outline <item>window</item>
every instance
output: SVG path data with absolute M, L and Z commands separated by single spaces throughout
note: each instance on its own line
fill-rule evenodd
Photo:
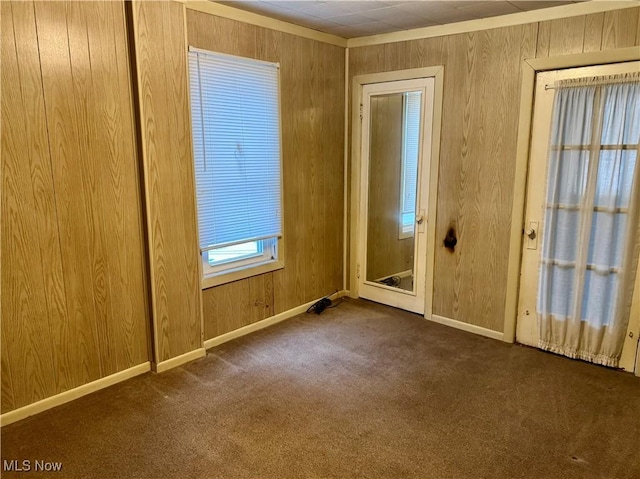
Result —
M 276 64 L 189 48 L 189 63 L 192 124 L 200 250 L 205 278 L 216 276 L 274 262 L 278 259 L 278 240 L 282 235 L 280 118 L 279 103 L 279 68 Z
M 399 239 L 413 237 L 416 217 L 416 200 L 418 165 L 420 138 L 421 109 L 422 93 L 418 91 L 404 93 L 403 106 L 403 117 L 401 173 L 401 190 L 399 232 Z

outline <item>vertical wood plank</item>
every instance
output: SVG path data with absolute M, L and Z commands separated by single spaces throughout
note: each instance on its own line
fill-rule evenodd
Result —
M 601 49 L 602 41 L 602 36 L 604 20 L 604 13 L 599 13 L 597 14 L 587 15 L 585 21 L 584 43 L 583 50 L 585 52 L 598 51 Z
M 17 408 L 138 364 L 147 360 L 146 298 L 144 282 L 139 180 L 137 175 L 131 100 L 116 100 L 122 94 L 127 96 L 130 82 L 122 2 L 79 3 L 75 2 L 2 2 L 2 218 L 3 281 L 2 324 L 2 411 Z
M 551 29 L 551 21 L 545 21 L 543 22 L 538 22 L 537 40 L 536 55 L 537 58 L 544 58 L 549 56 L 550 37 Z
M 575 16 L 577 17 L 564 18 L 550 21 L 550 31 L 549 56 L 563 55 L 573 53 L 579 53 L 583 52 L 586 16 Z
M 15 39 L 16 32 L 35 38 L 35 24 L 32 13 L 26 10 L 29 4 L 20 5 L 3 2 L 1 6 L 2 36 L 2 214 L 3 221 L 2 236 L 3 265 L 2 270 L 3 298 L 2 303 L 3 375 L 9 370 L 9 378 L 3 378 L 2 412 L 36 401 L 53 393 L 56 387 L 52 361 L 51 343 L 46 339 L 50 334 L 49 316 L 42 277 L 43 272 L 38 223 L 42 222 L 32 213 L 36 208 L 31 174 L 41 178 L 47 158 L 43 149 L 48 149 L 48 144 L 38 128 L 32 130 L 25 112 L 25 106 L 30 113 L 34 105 L 25 105 L 21 85 L 24 76 L 26 88 L 33 85 L 42 88 L 35 78 L 30 77 L 28 63 L 35 59 L 31 56 L 20 60 Z M 26 92 L 29 95 L 38 95 L 38 90 Z M 30 143 L 30 134 L 34 135 L 34 142 Z M 18 11 L 13 15 L 14 8 Z
M 3 353 L 0 359 L 0 366 L 1 396 L 2 407 L 0 413 L 4 413 L 12 410 L 16 408 L 13 379 L 12 378 L 12 371 L 8 351 L 9 347 L 7 339 L 7 334 L 3 327 L 0 331 L 0 346 L 2 349 Z
M 318 190 L 317 155 L 307 155 L 307 168 L 296 168 L 297 172 L 296 186 L 299 190 L 299 198 L 301 199 L 304 211 L 302 218 L 297 219 L 300 226 L 299 233 L 300 245 L 302 249 L 301 261 L 298 261 L 298 274 L 302 286 L 300 304 L 313 298 L 317 287 L 318 277 L 317 268 L 318 264 L 317 251 L 319 246 L 317 226 L 319 219 L 314 203 L 319 201 Z M 316 151 L 314 139 L 318 133 L 317 98 L 318 92 L 313 90 L 314 76 L 319 74 L 317 61 L 312 60 L 317 54 L 317 42 L 307 39 L 299 41 L 298 55 L 301 67 L 298 80 L 301 90 L 301 97 L 303 108 L 299 113 L 301 149 L 303 144 L 312 151 Z
M 628 9 L 610 11 L 604 13 L 604 21 L 602 37 L 602 50 L 630 47 L 636 45 L 637 34 L 639 26 L 639 22 L 640 8 Z
M 385 70 L 390 71 L 404 69 L 407 62 L 407 58 L 406 54 L 408 50 L 407 46 L 407 42 L 396 42 L 384 45 Z
M 92 120 L 89 124 L 93 146 L 92 157 L 104 159 L 95 163 L 98 178 L 104 179 L 97 182 L 101 206 L 101 227 L 104 240 L 109 315 L 106 320 L 106 331 L 111 341 L 109 354 L 115 356 L 115 362 L 111 363 L 112 372 L 149 360 L 146 342 L 147 326 L 142 319 L 149 317 L 146 305 L 147 291 L 143 272 L 145 267 L 143 253 L 142 206 L 139 186 L 141 181 L 138 171 L 132 112 L 133 107 L 128 62 L 124 10 L 122 2 L 91 2 L 85 6 L 86 11 L 88 44 L 90 56 L 92 93 L 91 98 Z
M 147 204 L 149 244 L 151 260 L 152 294 L 156 361 L 163 361 L 201 347 L 201 318 L 199 278 L 193 167 L 189 112 L 185 37 L 184 6 L 173 2 L 150 2 L 136 1 L 132 6 L 139 94 Z
M 179 307 L 174 310 L 170 333 L 173 342 L 180 342 L 179 351 L 189 351 L 202 346 L 201 324 L 201 297 L 199 271 L 198 239 L 196 232 L 197 219 L 195 201 L 195 180 L 193 163 L 189 97 L 188 93 L 189 83 L 187 76 L 187 51 L 185 25 L 185 10 L 183 6 L 172 2 L 162 2 L 165 9 L 164 18 L 171 27 L 165 29 L 165 40 L 170 40 L 165 45 L 165 52 L 172 52 L 165 56 L 171 69 L 165 70 L 167 85 L 172 86 L 167 91 L 167 103 L 170 107 L 169 112 L 169 124 L 171 135 L 171 155 L 173 167 L 173 182 L 178 178 L 177 196 L 178 204 L 182 206 L 178 217 L 183 219 L 175 224 L 178 235 L 175 244 L 184 245 L 176 251 L 178 255 L 173 264 L 177 269 L 173 288 L 183 286 L 188 293 L 187 298 L 181 298 Z
M 249 325 L 274 315 L 273 314 L 273 273 L 267 273 L 240 281 L 223 285 L 205 290 L 203 296 L 203 304 L 205 315 L 205 337 L 212 338 L 232 331 L 241 327 Z
M 96 314 L 96 307 L 93 295 L 93 274 L 92 267 L 95 263 L 90 250 L 91 241 L 90 222 L 83 202 L 88 201 L 86 191 L 90 188 L 88 174 L 82 168 L 84 145 L 80 135 L 86 132 L 77 111 L 80 107 L 76 102 L 69 41 L 67 30 L 67 9 L 69 5 L 64 3 L 38 2 L 35 8 L 50 146 L 56 195 L 56 203 L 61 241 L 62 259 L 67 300 L 69 333 L 72 339 L 69 354 L 73 358 L 72 369 L 75 380 L 83 383 L 100 378 L 100 360 L 91 354 L 98 349 L 97 324 L 91 320 Z
M 469 181 L 466 174 L 468 164 L 464 160 L 469 154 L 471 130 L 471 116 L 474 109 L 476 100 L 472 93 L 477 67 L 477 50 L 473 35 L 457 35 L 450 38 L 449 50 L 445 66 L 446 79 L 443 106 L 440 173 L 439 179 L 436 236 L 436 254 L 433 310 L 435 314 L 453 318 L 458 317 L 459 303 L 459 293 L 462 271 L 460 252 L 450 253 L 442 248 L 442 239 L 451 225 L 455 228 L 461 242 L 465 233 L 465 217 L 459 218 L 458 211 L 464 207 L 464 195 Z
M 320 161 L 324 168 L 323 173 L 326 186 L 326 193 L 322 196 L 323 214 L 326 220 L 323 226 L 325 252 L 321 259 L 324 263 L 326 275 L 317 296 L 322 296 L 343 288 L 343 247 L 344 233 L 344 183 L 344 114 L 345 94 L 344 90 L 345 72 L 344 49 L 330 45 L 322 45 L 323 55 L 326 60 L 326 66 L 323 70 L 329 77 L 323 80 L 322 88 L 324 95 L 324 101 L 322 112 L 323 136 L 319 139 L 325 150 L 321 153 Z M 330 84 L 332 88 L 325 88 L 326 84 Z
M 15 22 L 16 54 L 20 62 L 20 79 L 22 98 L 22 105 L 20 115 L 23 111 L 29 119 L 24 125 L 30 158 L 31 179 L 34 197 L 41 257 L 46 258 L 47 266 L 41 270 L 49 318 L 49 326 L 51 341 L 57 347 L 52 347 L 50 360 L 53 368 L 57 373 L 55 377 L 55 390 L 46 392 L 46 396 L 66 390 L 76 383 L 71 373 L 70 364 L 68 328 L 66 323 L 67 309 L 56 204 L 55 193 L 45 110 L 34 6 L 31 2 L 19 2 L 12 5 L 13 15 Z M 38 274 L 38 269 L 30 270 L 34 274 Z M 46 346 L 42 351 L 47 351 Z
M 110 328 L 108 319 L 111 313 L 107 301 L 108 292 L 106 288 L 106 255 L 101 217 L 104 207 L 100 194 L 102 178 L 98 169 L 92 162 L 95 150 L 102 151 L 101 138 L 93 124 L 97 116 L 91 107 L 94 101 L 92 92 L 93 88 L 91 73 L 92 67 L 89 55 L 88 33 L 86 19 L 86 10 L 78 3 L 70 2 L 67 6 L 67 29 L 69 40 L 69 57 L 71 69 L 70 76 L 72 83 L 72 95 L 75 100 L 72 113 L 76 119 L 78 158 L 74 161 L 76 169 L 82 172 L 83 201 L 79 204 L 82 208 L 80 215 L 85 218 L 85 224 L 88 241 L 86 246 L 87 250 L 85 261 L 90 267 L 91 291 L 89 296 L 93 298 L 93 308 L 94 322 L 87 316 L 87 323 L 91 322 L 98 352 L 99 378 L 117 371 L 116 356 L 113 346 L 113 332 Z

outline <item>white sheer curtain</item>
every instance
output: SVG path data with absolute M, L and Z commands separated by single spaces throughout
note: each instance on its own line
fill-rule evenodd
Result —
M 635 191 L 638 187 L 638 144 L 640 140 L 640 75 L 632 75 L 571 80 L 557 82 L 548 163 L 547 188 L 538 298 L 539 347 L 563 355 L 617 368 L 629 318 L 630 294 L 638 254 L 636 221 L 638 206 Z

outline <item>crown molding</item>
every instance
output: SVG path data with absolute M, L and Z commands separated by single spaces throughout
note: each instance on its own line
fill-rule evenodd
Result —
M 201 12 L 266 28 L 334 45 L 345 48 L 347 45 L 347 40 L 339 36 L 321 32 L 316 30 L 251 12 L 205 0 L 172 0 L 176 2 L 184 4 L 186 9 Z
M 622 1 L 592 0 L 592 1 L 516 13 L 475 20 L 454 23 L 368 36 L 347 39 L 347 47 L 351 48 L 435 37 L 472 32 L 496 28 L 512 26 L 603 12 L 640 6 L 640 1 Z

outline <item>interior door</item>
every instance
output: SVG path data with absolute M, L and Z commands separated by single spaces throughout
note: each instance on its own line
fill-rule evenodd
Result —
M 434 78 L 423 78 L 364 85 L 363 90 L 361 163 L 360 225 L 359 242 L 361 246 L 357 269 L 359 292 L 361 297 L 424 315 L 425 301 L 428 193 L 433 112 Z
M 523 245 L 517 321 L 516 326 L 516 342 L 537 347 L 539 335 L 536 310 L 538 290 L 541 243 L 544 231 L 544 215 L 547 173 L 548 152 L 554 96 L 554 90 L 546 87 L 556 81 L 565 79 L 611 75 L 639 71 L 640 61 L 619 64 L 595 66 L 553 71 L 539 73 L 536 78 L 535 101 L 529 164 Z M 640 270 L 636 276 L 633 304 L 626 337 L 620 361 L 620 368 L 630 371 L 634 370 L 640 330 L 640 314 L 635 314 L 639 307 L 640 295 Z

